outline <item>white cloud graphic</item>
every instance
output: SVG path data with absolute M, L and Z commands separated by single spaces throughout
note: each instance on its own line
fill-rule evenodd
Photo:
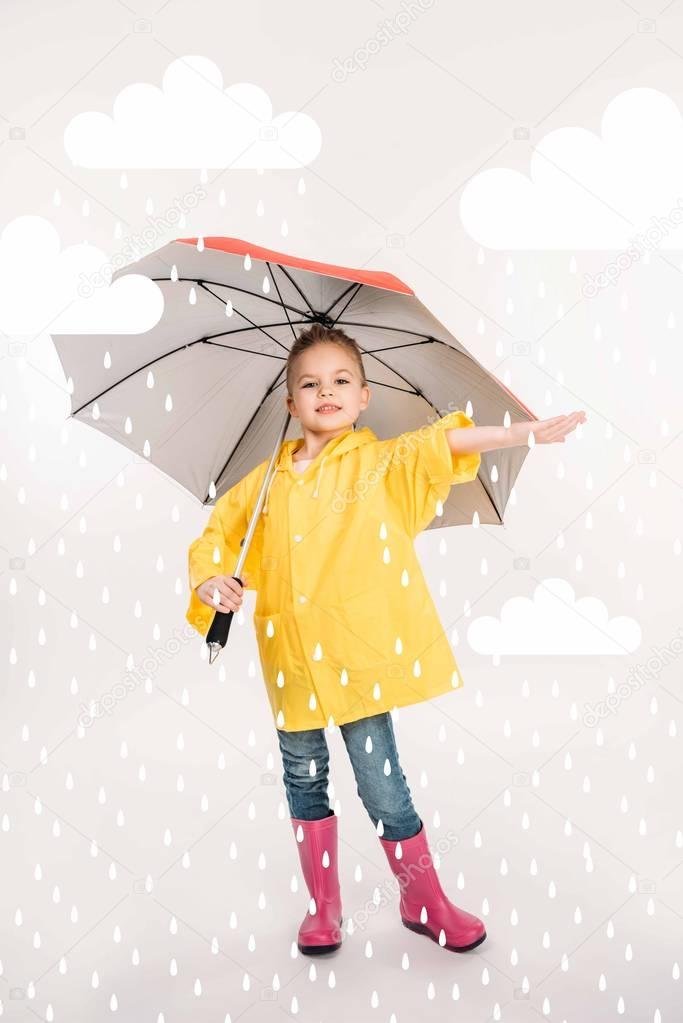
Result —
M 626 249 L 632 240 L 658 223 L 663 235 L 658 247 L 683 250 L 683 161 L 683 119 L 676 103 L 668 96 L 653 88 L 632 88 L 616 96 L 604 110 L 600 135 L 580 127 L 563 127 L 544 135 L 532 153 L 529 176 L 505 167 L 485 170 L 473 177 L 462 192 L 459 212 L 465 229 L 479 244 L 494 249 Z
M 15 218 L 5 228 L 0 237 L 0 329 L 7 334 L 72 333 L 138 334 L 151 329 L 161 318 L 164 307 L 163 294 L 156 284 L 145 276 L 133 274 L 122 277 L 110 286 L 88 287 L 88 280 L 107 264 L 107 256 L 99 249 L 83 242 L 62 248 L 58 232 L 48 220 L 39 216 L 28 215 Z
M 606 605 L 599 599 L 592 597 L 576 599 L 574 589 L 566 580 L 559 578 L 548 578 L 535 588 L 533 598 L 515 596 L 504 603 L 500 618 L 483 616 L 470 623 L 467 634 L 468 642 L 477 653 L 489 655 L 534 655 L 538 656 L 559 655 L 624 655 L 633 652 L 641 643 L 641 628 L 634 619 L 623 616 L 610 619 Z
M 91 168 L 149 169 L 270 168 L 286 169 L 300 167 L 312 161 L 321 149 L 321 133 L 315 121 L 306 114 L 289 111 L 273 117 L 272 105 L 267 93 L 257 85 L 241 82 L 224 88 L 222 73 L 212 60 L 200 56 L 186 56 L 173 61 L 165 71 L 161 89 L 149 83 L 137 82 L 124 88 L 114 100 L 113 115 L 92 111 L 79 114 L 70 121 L 64 133 L 65 149 L 74 165 Z

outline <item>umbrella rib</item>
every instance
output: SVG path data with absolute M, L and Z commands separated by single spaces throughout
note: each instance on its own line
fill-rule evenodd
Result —
M 348 306 L 354 299 L 359 292 L 363 287 L 363 283 L 353 282 L 349 287 L 343 291 L 325 311 L 325 315 L 328 316 L 336 304 L 343 299 L 350 290 L 356 289 L 354 293 L 346 304 L 335 318 L 334 323 L 336 324 L 339 318 L 344 312 Z
M 239 309 L 234 308 L 235 312 L 249 323 L 251 324 L 253 328 L 259 331 L 271 340 L 282 347 L 285 351 L 289 350 L 278 339 L 273 336 L 261 326 L 255 323 L 245 314 L 240 312 Z M 215 298 L 225 306 L 226 304 L 221 298 L 213 293 L 210 288 L 206 287 L 203 281 L 198 281 L 199 286 Z
M 287 278 L 299 294 L 310 310 L 311 314 L 315 315 L 315 311 L 304 293 L 295 280 L 290 275 L 282 264 L 275 264 Z M 304 315 L 300 310 L 296 310 L 302 315 Z
M 363 354 L 373 355 L 375 351 L 399 351 L 403 348 L 425 343 L 435 343 L 443 346 L 467 359 L 488 376 L 492 376 L 480 362 L 466 350 L 461 350 L 448 343 L 434 337 L 421 335 L 417 332 L 405 330 L 401 328 L 372 324 L 357 324 L 347 321 L 342 325 L 360 326 L 387 331 L 395 331 L 422 337 L 422 341 L 414 342 L 372 350 L 364 350 Z M 508 395 L 512 398 L 517 406 L 521 405 L 531 418 L 529 421 L 539 421 L 534 413 L 529 409 L 499 380 L 493 378 L 498 386 L 504 389 Z
M 171 356 L 184 349 L 188 349 L 199 343 L 213 343 L 206 338 L 202 337 L 190 342 L 185 343 L 170 351 L 166 352 L 135 369 L 84 403 L 69 414 L 73 417 L 113 389 L 143 370 L 156 363 Z M 248 349 L 242 349 L 237 346 L 212 344 L 213 346 L 241 352 L 250 355 L 260 355 L 271 358 L 279 358 L 269 353 L 259 352 Z M 210 337 L 217 337 L 222 335 L 213 335 Z
M 369 323 L 362 323 L 351 321 L 344 321 L 338 320 L 334 322 L 347 326 L 360 327 L 372 329 L 379 329 L 383 331 L 392 331 L 421 338 L 426 342 L 437 341 L 430 335 L 426 335 L 416 331 L 409 330 L 399 327 L 388 326 L 383 324 Z
M 269 272 L 277 291 L 281 306 L 285 311 L 289 325 L 296 342 L 296 334 L 286 306 L 282 299 L 282 297 L 279 286 L 275 278 L 272 267 L 268 261 L 266 262 Z
M 209 339 L 202 339 L 207 344 L 213 347 L 219 347 L 226 350 L 234 350 L 249 355 L 254 355 L 263 356 L 267 358 L 285 359 L 285 356 L 277 356 L 272 353 L 268 352 L 257 351 L 253 349 L 243 349 L 239 346 L 235 346 L 223 343 L 219 343 Z
M 394 368 L 382 360 L 380 359 L 376 359 L 380 364 L 395 374 L 407 384 L 408 386 L 413 388 L 412 393 L 423 398 L 432 409 L 438 414 L 438 410 L 422 391 L 418 388 L 409 380 Z M 375 357 L 373 352 L 367 352 L 365 353 L 375 358 Z
M 178 277 L 176 281 L 199 284 L 197 285 L 208 284 L 215 286 L 224 287 L 261 300 L 275 304 L 278 304 L 275 300 L 266 296 L 235 285 L 217 281 L 207 281 L 204 279 L 194 278 Z M 149 278 L 156 282 L 164 282 L 177 283 L 170 278 L 160 277 L 162 278 Z M 306 311 L 292 306 L 287 306 L 293 311 L 302 316 L 307 316 Z M 305 296 L 302 296 L 305 302 Z
M 266 399 L 273 389 L 275 382 L 282 373 L 282 369 L 280 369 L 265 393 L 259 405 L 257 406 L 227 458 L 215 481 L 215 485 L 217 486 L 225 472 L 229 463 L 239 446 L 247 431 L 264 404 Z
M 163 353 L 162 355 L 156 357 L 145 364 L 135 369 L 114 383 L 92 398 L 87 401 L 77 409 L 72 412 L 70 416 L 75 416 L 86 407 L 139 372 L 179 351 L 193 346 L 204 341 L 203 337 L 181 345 L 171 351 Z
M 381 352 L 384 351 L 400 351 L 407 347 L 411 347 L 429 343 L 437 343 L 442 344 L 443 342 L 438 341 L 435 339 L 430 337 L 416 342 L 407 342 L 407 343 L 370 350 L 367 354 L 371 354 L 375 351 Z M 452 348 L 452 346 L 448 346 L 451 350 L 460 354 L 457 349 Z
M 482 487 L 485 493 L 488 498 L 491 505 L 499 519 L 502 525 L 503 520 L 503 516 L 497 507 L 495 503 L 491 494 L 486 486 L 482 477 L 478 473 L 476 478 Z
M 199 343 L 205 343 L 213 346 L 236 351 L 251 355 L 261 355 L 267 358 L 285 358 L 281 356 L 276 356 L 271 353 L 266 353 L 224 344 L 215 344 L 212 339 L 218 337 L 243 332 L 239 329 L 234 331 L 229 331 L 196 339 L 190 342 L 185 343 L 170 351 L 166 352 L 135 369 L 96 395 L 85 402 L 70 414 L 73 418 L 84 409 L 116 387 L 123 383 L 131 377 L 158 362 L 171 356 L 184 349 L 188 349 Z M 389 387 L 400 390 L 404 390 L 390 384 L 377 381 L 368 381 L 379 386 Z M 246 327 L 245 331 L 260 328 Z M 282 323 L 268 326 L 286 326 Z M 278 342 L 276 342 L 287 351 L 287 347 Z M 293 321 L 294 323 L 301 322 L 305 323 L 309 321 Z M 372 351 L 363 354 L 373 355 Z M 410 390 L 403 393 L 414 393 Z M 392 368 L 388 367 L 394 372 Z
M 230 336 L 238 333 L 247 332 L 253 330 L 254 328 L 250 326 L 242 327 L 205 336 L 205 340 L 210 340 L 217 337 Z M 281 322 L 270 323 L 262 325 L 264 328 L 283 327 L 289 325 L 283 321 Z M 311 322 L 308 320 L 298 320 L 296 321 L 289 321 L 289 323 L 300 324 L 306 324 Z

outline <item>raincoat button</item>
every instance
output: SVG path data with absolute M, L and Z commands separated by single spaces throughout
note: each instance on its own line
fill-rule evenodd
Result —
M 297 542 L 299 542 L 302 540 L 302 536 L 298 534 L 294 536 L 294 540 Z
M 298 480 L 297 483 L 300 486 L 304 484 L 304 480 Z
M 299 602 L 303 604 L 304 603 L 305 603 L 307 599 L 306 596 L 302 595 L 300 595 L 299 598 Z

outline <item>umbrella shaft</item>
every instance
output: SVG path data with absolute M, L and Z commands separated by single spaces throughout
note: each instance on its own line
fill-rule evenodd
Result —
M 242 543 L 242 548 L 234 570 L 233 575 L 241 578 L 241 571 L 244 564 L 261 509 L 277 455 L 285 436 L 291 413 L 287 411 L 263 481 L 261 486 L 256 504 L 250 519 L 246 535 Z

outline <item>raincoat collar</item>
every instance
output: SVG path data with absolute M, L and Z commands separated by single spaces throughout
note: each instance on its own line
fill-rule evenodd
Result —
M 310 463 L 302 473 L 293 469 L 292 454 L 304 443 L 300 437 L 284 441 L 281 446 L 277 462 L 274 468 L 268 486 L 263 512 L 267 514 L 270 489 L 279 471 L 292 478 L 298 480 L 307 478 L 312 473 L 316 473 L 316 485 L 312 496 L 317 498 L 321 479 L 326 461 L 335 459 L 346 452 L 377 440 L 375 433 L 370 427 L 366 426 L 355 430 L 351 427 L 330 440 Z

